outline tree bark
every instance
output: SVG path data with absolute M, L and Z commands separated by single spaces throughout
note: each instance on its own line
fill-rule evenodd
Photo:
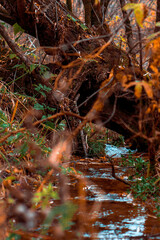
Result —
M 158 0 L 157 1 L 157 5 L 156 18 L 156 22 L 160 22 L 160 1 Z M 158 32 L 160 29 L 159 27 L 156 27 L 155 30 L 155 32 Z
M 125 0 L 120 0 L 120 3 L 122 11 L 123 17 L 125 20 L 124 24 L 125 26 L 125 33 L 127 38 L 127 42 L 129 49 L 130 53 L 131 51 L 131 54 L 134 49 L 133 34 L 130 20 L 128 14 L 124 9 L 123 11 L 123 7 L 126 5 Z

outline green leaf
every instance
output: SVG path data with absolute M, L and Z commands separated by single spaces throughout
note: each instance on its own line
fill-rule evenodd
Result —
M 41 65 L 39 66 L 40 70 L 40 74 L 43 75 L 46 70 L 50 70 L 48 69 L 50 68 L 44 65 Z
M 20 152 L 22 158 L 27 152 L 28 150 L 28 143 L 26 141 L 21 147 Z
M 0 122 L 0 127 L 4 130 L 6 128 L 8 128 L 12 125 L 9 123 L 3 123 L 1 124 Z
M 53 190 L 53 188 L 52 183 L 48 183 L 50 184 L 46 187 L 43 187 L 42 191 L 37 193 L 36 192 L 33 198 L 32 197 L 32 202 L 38 204 L 36 203 L 42 202 L 42 208 L 48 207 L 46 206 L 49 204 L 49 200 L 52 199 L 57 199 L 55 200 L 59 199 L 58 193 Z
M 156 25 L 158 27 L 160 27 L 160 22 L 157 22 Z
M 81 27 L 84 31 L 88 29 L 88 27 L 82 23 L 80 25 Z
M 51 88 L 46 86 L 45 84 L 43 87 L 43 89 L 44 91 L 49 92 L 52 90 Z
M 15 35 L 20 32 L 24 32 L 24 31 L 18 23 L 16 23 L 13 25 L 14 35 Z
M 4 179 L 0 177 L 0 184 L 2 184 L 3 180 Z
M 71 224 L 71 220 L 73 216 L 73 215 L 76 211 L 77 210 L 77 206 L 71 202 L 68 202 L 64 204 L 53 208 L 49 213 L 45 220 L 44 224 L 48 226 L 48 228 L 51 224 L 53 220 L 56 216 L 59 216 L 59 220 L 64 230 L 69 228 Z
M 58 129 L 63 130 L 65 129 L 66 125 L 64 122 L 64 121 L 60 122 L 58 125 Z
M 14 240 L 12 239 L 16 240 L 20 240 L 21 238 L 21 236 L 17 234 L 13 233 L 12 233 L 5 239 L 8 240 Z
M 13 70 L 15 68 L 22 69 L 26 70 L 26 66 L 23 62 L 22 64 L 17 64 L 12 67 Z
M 77 206 L 74 204 L 70 202 L 67 203 L 63 205 L 65 206 L 62 206 L 62 218 L 60 220 L 61 226 L 62 224 L 63 229 L 69 229 L 71 224 L 71 220 L 73 216 L 73 215 L 76 211 L 77 210 Z
M 30 72 L 33 72 L 34 70 L 37 66 L 37 64 L 31 64 L 30 67 Z
M 67 17 L 73 21 L 73 22 L 77 22 L 78 20 L 73 17 L 69 14 L 67 14 Z
M 7 24 L 4 22 L 0 22 L 1 25 L 5 26 Z
M 12 144 L 20 140 L 21 137 L 22 139 L 24 135 L 21 133 L 17 133 L 17 134 L 9 137 L 7 141 L 9 144 Z
M 51 151 L 52 151 L 50 147 L 47 147 L 43 144 L 42 148 L 43 152 L 47 153 L 51 153 Z
M 6 182 L 8 180 L 15 180 L 17 178 L 14 176 L 9 176 L 5 178 Z
M 49 121 L 48 121 L 43 124 L 47 127 L 45 128 L 49 127 L 49 129 L 52 128 L 50 129 L 55 129 L 55 124 L 53 122 Z
M 41 90 L 48 92 L 52 90 L 52 89 L 48 87 L 45 85 L 40 84 L 34 88 L 36 89 L 35 90 L 38 92 L 43 92 Z
M 10 59 L 17 58 L 17 55 L 15 54 L 10 54 L 9 57 Z
M 4 112 L 0 109 L 0 121 L 2 121 L 6 123 L 8 121 L 7 117 Z
M 10 164 L 7 157 L 0 151 L 0 155 L 8 164 L 10 167 Z
M 48 71 L 46 71 L 43 73 L 43 77 L 46 79 L 49 79 L 57 76 L 57 74 L 54 74 Z
M 48 106 L 46 108 L 51 111 L 53 112 L 57 109 L 56 108 L 52 108 Z
M 39 110 L 44 110 L 46 108 L 44 106 L 38 103 L 35 103 L 34 105 L 34 109 Z

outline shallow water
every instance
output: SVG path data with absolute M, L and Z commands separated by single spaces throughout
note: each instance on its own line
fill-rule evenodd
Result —
M 133 153 L 137 151 L 135 151 L 131 150 L 125 147 L 117 147 L 113 145 L 109 144 L 106 144 L 106 149 L 105 147 L 106 154 L 110 157 L 114 156 L 115 158 L 119 158 L 122 156 L 120 155 L 125 155 L 129 153 Z
M 87 194 L 86 198 L 88 209 L 96 202 L 101 202 L 101 209 L 95 222 L 92 227 L 96 229 L 94 239 L 112 239 L 116 240 L 123 239 L 160 239 L 160 220 L 148 214 L 147 209 L 140 203 L 135 202 L 131 195 L 127 193 L 128 186 L 121 182 L 114 179 L 111 175 L 111 169 L 110 164 L 101 159 L 78 159 L 74 164 L 77 170 L 81 171 L 89 181 L 86 188 Z M 118 167 L 115 167 L 118 177 L 122 177 L 123 179 L 127 179 L 126 169 Z M 90 239 L 91 236 L 87 233 L 83 234 L 85 239 Z M 159 234 L 159 236 L 152 236 L 156 234 Z M 78 197 L 75 197 L 76 200 Z M 92 237 L 93 240 L 93 234 Z

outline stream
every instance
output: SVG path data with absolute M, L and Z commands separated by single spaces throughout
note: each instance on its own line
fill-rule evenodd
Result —
M 74 162 L 75 168 L 83 173 L 88 181 L 86 189 L 87 193 L 86 198 L 88 209 L 96 202 L 101 203 L 101 207 L 96 220 L 93 227 L 96 231 L 94 239 L 112 239 L 116 240 L 123 239 L 127 240 L 134 239 L 160 239 L 160 220 L 154 216 L 152 212 L 149 213 L 148 209 L 139 202 L 135 201 L 132 196 L 132 195 L 127 192 L 128 186 L 122 182 L 118 181 L 114 178 L 112 176 L 110 163 L 107 162 L 103 159 L 91 159 L 79 159 Z M 127 169 L 123 167 L 119 167 L 118 164 L 115 168 L 117 176 L 126 180 L 127 180 Z M 84 239 L 90 239 L 91 235 L 87 232 L 84 236 Z M 92 237 L 93 240 L 93 234 Z

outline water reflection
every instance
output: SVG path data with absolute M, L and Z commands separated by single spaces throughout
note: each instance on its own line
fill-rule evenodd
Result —
M 82 172 L 89 180 L 90 184 L 86 186 L 87 194 L 86 198 L 87 204 L 91 208 L 94 202 L 101 202 L 102 206 L 96 221 L 93 227 L 97 229 L 97 234 L 94 239 L 108 239 L 120 240 L 122 239 L 129 240 L 135 237 L 140 240 L 141 239 L 160 239 L 160 236 L 157 236 L 144 238 L 143 236 L 156 234 L 160 233 L 160 220 L 152 218 L 147 216 L 147 210 L 139 203 L 135 203 L 131 195 L 128 195 L 127 190 L 128 186 L 116 180 L 111 177 L 111 169 L 109 165 L 105 162 L 101 162 L 101 160 L 88 159 L 84 160 L 76 163 L 76 168 Z M 121 168 L 117 168 L 117 175 L 121 177 L 125 177 L 126 173 Z M 85 239 L 90 239 L 90 235 L 86 233 L 84 236 Z
M 122 194 L 109 193 L 104 196 L 99 196 L 97 192 L 95 197 L 89 197 L 88 200 L 93 201 L 103 201 L 102 208 L 97 221 L 96 220 L 95 226 L 99 229 L 98 238 L 99 239 L 127 239 L 127 237 L 142 236 L 144 233 L 144 226 L 146 219 L 146 217 L 145 208 L 142 208 L 140 204 L 134 206 L 132 198 L 128 198 L 126 194 L 126 196 L 122 196 Z M 94 191 L 95 187 L 93 187 L 89 189 L 93 191 Z

